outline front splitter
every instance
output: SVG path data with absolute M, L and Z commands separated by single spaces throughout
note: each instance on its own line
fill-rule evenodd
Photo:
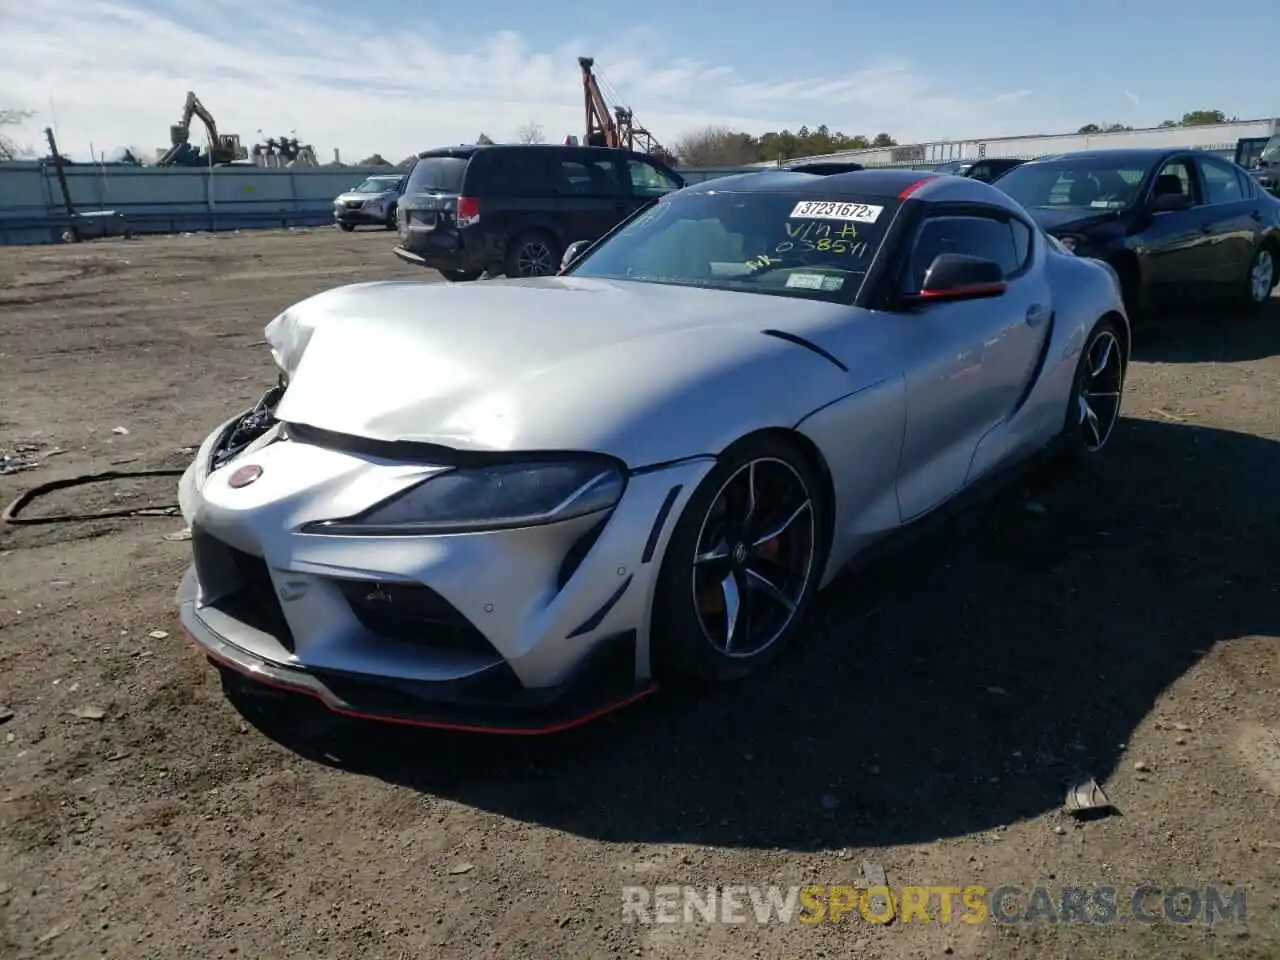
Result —
M 657 683 L 649 682 L 618 689 L 616 685 L 592 683 L 589 675 L 550 700 L 541 697 L 536 705 L 497 704 L 480 707 L 435 703 L 368 681 L 292 668 L 272 663 L 227 642 L 211 632 L 198 639 L 184 622 L 179 625 L 186 640 L 214 664 L 233 673 L 253 684 L 314 699 L 335 714 L 363 720 L 432 729 L 514 736 L 537 736 L 569 731 L 620 710 L 657 691 Z

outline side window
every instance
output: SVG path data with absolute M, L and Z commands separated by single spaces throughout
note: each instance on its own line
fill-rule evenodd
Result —
M 1016 272 L 1023 263 L 1018 256 L 1014 233 L 1007 222 L 993 218 L 974 216 L 940 216 L 926 220 L 922 226 L 913 249 L 906 281 L 908 292 L 921 290 L 929 268 L 936 257 L 945 253 L 954 253 L 987 258 L 999 263 L 1007 275 Z
M 989 182 L 992 172 L 990 163 L 980 162 L 971 167 L 967 174 L 969 178 L 976 179 L 985 182 Z
M 1233 167 L 1214 159 L 1206 157 L 1199 160 L 1204 179 L 1205 193 L 1205 202 L 1209 204 L 1237 202 L 1245 198 L 1243 187 Z
M 559 166 L 559 188 L 562 193 L 585 197 L 614 197 L 620 194 L 620 186 L 613 161 L 607 159 L 594 161 L 572 160 L 562 160 Z
M 491 155 L 481 154 L 481 191 L 495 197 L 534 197 L 547 195 L 550 191 L 548 171 L 544 158 L 528 154 L 523 155 L 508 153 Z
M 1165 164 L 1159 172 L 1154 182 L 1153 192 L 1154 196 L 1179 193 L 1194 198 L 1193 178 L 1188 162 L 1184 159 L 1174 159 Z
M 629 160 L 628 165 L 632 194 L 639 196 L 659 196 L 678 189 L 678 185 L 664 173 L 649 163 L 639 160 Z

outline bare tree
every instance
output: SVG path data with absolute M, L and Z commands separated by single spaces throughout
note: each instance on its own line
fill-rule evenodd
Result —
M 30 147 L 21 147 L 14 138 L 6 132 L 5 128 L 22 126 L 26 120 L 34 116 L 33 112 L 24 110 L 12 109 L 0 109 L 0 161 L 14 160 L 35 155 Z
M 359 166 L 374 167 L 389 166 L 391 165 L 380 153 L 376 153 L 360 161 Z
M 673 151 L 682 163 L 691 167 L 731 166 L 754 162 L 759 159 L 758 148 L 754 138 L 747 134 L 721 127 L 709 126 L 687 135 L 673 145 Z
M 536 122 L 531 122 L 519 128 L 516 135 L 519 143 L 526 144 L 541 144 L 545 142 L 545 137 L 543 127 Z

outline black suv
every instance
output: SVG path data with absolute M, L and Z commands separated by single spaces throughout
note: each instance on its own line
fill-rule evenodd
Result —
M 438 270 L 449 280 L 474 280 L 484 273 L 523 277 L 555 274 L 566 246 L 576 241 L 594 241 L 650 200 L 685 186 L 680 175 L 652 157 L 622 149 L 549 145 L 468 145 L 420 153 L 398 205 L 397 224 L 401 244 L 393 251 L 404 261 Z

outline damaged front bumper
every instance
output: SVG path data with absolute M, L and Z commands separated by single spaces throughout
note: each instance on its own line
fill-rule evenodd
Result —
M 297 439 L 273 417 L 284 381 L 250 411 L 229 420 L 208 437 L 180 483 L 180 509 L 192 531 L 193 562 L 177 595 L 183 632 L 218 667 L 254 684 L 306 695 L 340 714 L 413 725 L 514 734 L 554 733 L 626 705 L 656 689 L 648 672 L 647 621 L 658 565 L 639 555 L 671 489 L 692 490 L 709 464 L 686 464 L 635 478 L 611 514 L 539 527 L 451 536 L 351 537 L 300 532 L 305 523 L 332 510 L 337 501 L 396 486 L 407 467 Z M 249 462 L 260 467 L 259 480 L 233 489 L 227 478 Z

